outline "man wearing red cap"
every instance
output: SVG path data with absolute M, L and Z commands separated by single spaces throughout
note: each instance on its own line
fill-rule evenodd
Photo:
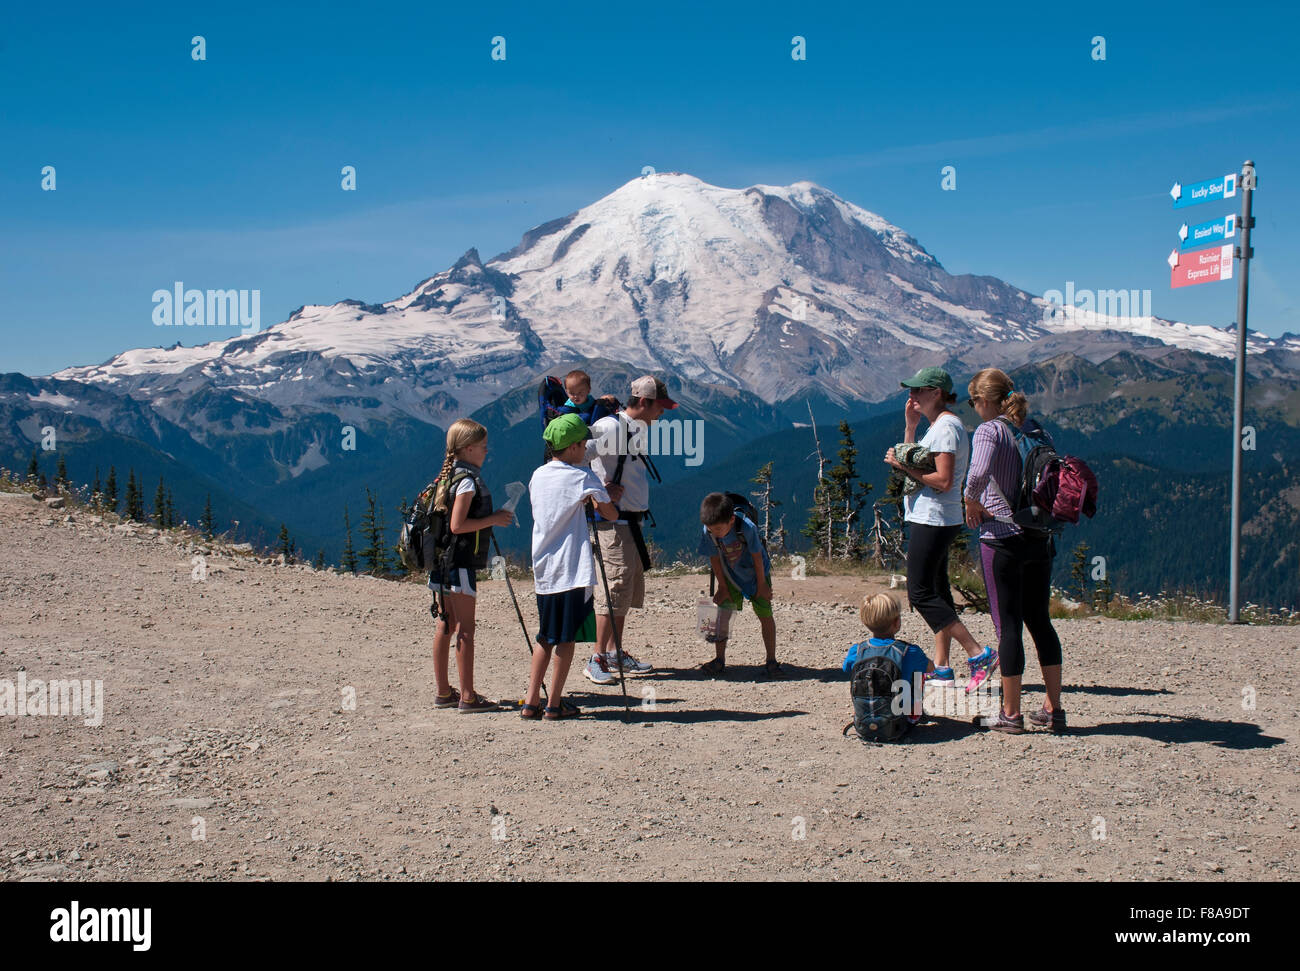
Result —
M 596 532 L 608 581 L 610 602 L 605 601 L 602 589 L 597 591 L 598 606 L 596 651 L 584 668 L 584 676 L 595 684 L 614 684 L 620 660 L 624 673 L 646 673 L 653 667 L 625 652 L 617 658 L 615 631 L 621 644 L 628 609 L 644 606 L 644 572 L 650 565 L 640 524 L 649 506 L 648 427 L 668 409 L 677 408 L 663 382 L 648 374 L 632 381 L 626 410 L 593 423 L 593 438 L 586 447 L 593 472 L 605 485 L 621 516 L 615 523 L 598 518 Z

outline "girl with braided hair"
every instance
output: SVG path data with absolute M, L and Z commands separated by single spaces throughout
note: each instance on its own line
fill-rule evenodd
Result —
M 433 508 L 448 514 L 451 540 L 430 573 L 428 584 L 433 593 L 436 624 L 433 652 L 436 687 L 435 707 L 442 709 L 456 707 L 461 714 L 500 710 L 498 705 L 474 691 L 473 670 L 476 593 L 475 572 L 487 566 L 492 527 L 510 525 L 514 515 L 508 510 L 493 511 L 491 496 L 479 473 L 487 454 L 487 428 L 470 419 L 458 419 L 447 430 L 445 457 L 437 484 Z M 451 688 L 448 676 L 450 641 L 454 630 L 460 691 Z

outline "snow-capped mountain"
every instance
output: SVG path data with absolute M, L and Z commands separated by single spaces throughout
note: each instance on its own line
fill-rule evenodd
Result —
M 174 422 L 183 415 L 197 437 L 220 431 L 197 415 L 190 399 L 202 389 L 268 405 L 285 414 L 326 413 L 343 421 L 365 423 L 397 416 L 444 425 L 544 373 L 581 358 L 600 357 L 700 384 L 745 390 L 770 403 L 814 393 L 840 403 L 877 400 L 896 391 L 898 375 L 924 363 L 992 359 L 1009 367 L 1062 350 L 1108 355 L 1124 347 L 1161 343 L 1223 355 L 1233 354 L 1233 336 L 1227 331 L 1142 317 L 1117 321 L 1077 307 L 1056 307 L 991 277 L 952 276 L 905 231 L 811 183 L 726 190 L 676 172 L 639 177 L 582 210 L 527 231 L 518 246 L 485 262 L 472 248 L 454 266 L 421 282 L 411 292 L 383 304 L 307 305 L 263 332 L 197 346 L 131 350 L 95 367 L 70 367 L 50 377 L 149 398 L 158 414 Z M 1300 349 L 1295 337 L 1288 344 L 1252 337 L 1252 349 Z

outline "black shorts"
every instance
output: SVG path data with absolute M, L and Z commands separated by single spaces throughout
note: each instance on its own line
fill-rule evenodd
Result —
M 476 598 L 476 570 L 453 567 L 449 569 L 450 578 L 444 577 L 441 567 L 430 571 L 428 585 L 434 595 L 444 593 L 464 594 Z
M 582 587 L 554 594 L 536 594 L 540 628 L 536 641 L 545 646 L 576 642 L 590 643 L 595 642 L 595 612 L 591 588 Z

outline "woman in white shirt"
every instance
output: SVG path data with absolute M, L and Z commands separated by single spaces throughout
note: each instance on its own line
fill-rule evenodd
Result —
M 967 692 L 986 681 L 998 664 L 998 653 L 989 646 L 981 648 L 958 617 L 948 580 L 948 550 L 964 526 L 961 492 L 971 453 L 965 427 L 948 406 L 956 402 L 951 376 L 939 367 L 926 367 L 900 385 L 910 390 L 905 410 L 905 442 L 914 442 L 921 417 L 928 419 L 929 427 L 921 442 L 935 458 L 935 472 L 924 472 L 903 466 L 890 448 L 884 461 L 918 481 L 924 487 L 905 499 L 905 520 L 909 525 L 907 556 L 907 585 L 909 602 L 934 632 L 934 673 L 929 680 L 939 685 L 956 683 L 949 661 L 950 642 L 955 638 L 967 652 L 970 675 Z

